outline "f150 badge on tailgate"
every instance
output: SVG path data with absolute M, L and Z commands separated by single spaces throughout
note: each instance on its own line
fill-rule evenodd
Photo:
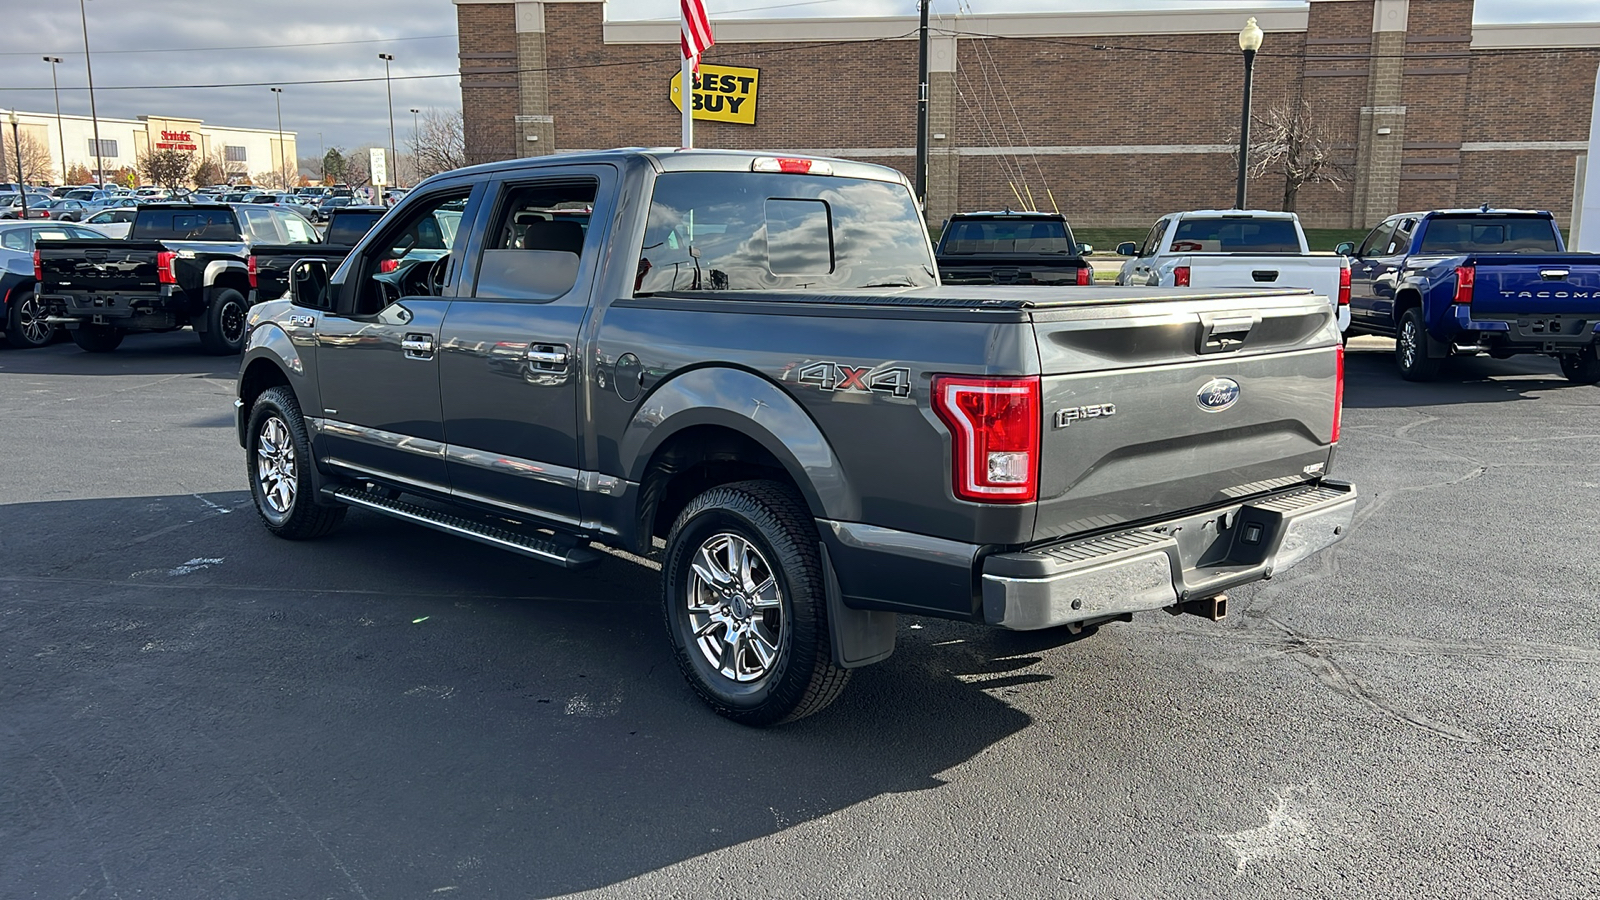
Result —
M 1055 428 L 1062 428 L 1069 427 L 1075 422 L 1115 415 L 1117 410 L 1114 404 L 1106 403 L 1059 409 L 1054 414 L 1053 423 Z
M 910 369 L 902 367 L 880 369 L 870 366 L 853 367 L 829 361 L 808 364 L 799 369 L 798 383 L 815 386 L 826 392 L 849 391 L 869 393 L 880 392 L 903 398 L 909 396 L 911 388 Z

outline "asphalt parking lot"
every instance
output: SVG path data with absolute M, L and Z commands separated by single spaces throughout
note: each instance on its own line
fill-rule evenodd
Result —
M 1082 640 L 903 619 L 895 656 L 858 674 L 843 700 L 814 719 L 763 733 L 724 722 L 703 709 L 674 668 L 661 627 L 654 571 L 621 558 L 572 574 L 359 511 L 329 540 L 297 545 L 268 537 L 250 506 L 231 418 L 233 361 L 206 357 L 191 334 L 131 337 L 116 354 L 86 355 L 70 344 L 0 354 L 0 898 L 527 898 L 582 893 L 624 897 L 1584 897 L 1600 895 L 1600 455 L 1600 388 L 1568 386 L 1551 360 L 1460 361 L 1431 386 L 1400 382 L 1383 339 L 1351 342 L 1344 437 L 1335 471 L 1363 492 L 1356 528 L 1341 546 L 1265 585 L 1236 592 L 1224 623 L 1150 613 Z

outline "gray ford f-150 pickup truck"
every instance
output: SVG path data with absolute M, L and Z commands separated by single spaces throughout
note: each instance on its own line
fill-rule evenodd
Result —
M 870 164 L 713 151 L 629 150 L 512 161 L 449 172 L 424 181 L 332 271 L 320 260 L 295 264 L 289 297 L 254 307 L 238 390 L 239 431 L 256 506 L 269 531 L 291 540 L 323 536 L 356 506 L 572 568 L 597 561 L 595 543 L 660 557 L 666 625 L 681 671 L 716 712 L 747 724 L 770 725 L 821 710 L 841 692 L 851 671 L 893 652 L 897 612 L 1022 629 L 1090 627 L 1157 608 L 1220 615 L 1227 589 L 1270 577 L 1340 539 L 1353 521 L 1354 488 L 1328 478 L 1338 436 L 1344 360 L 1330 302 L 1309 292 L 940 286 L 926 230 L 904 176 Z

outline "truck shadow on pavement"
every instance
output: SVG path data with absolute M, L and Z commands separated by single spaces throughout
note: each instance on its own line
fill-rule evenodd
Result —
M 204 353 L 195 334 L 185 330 L 171 333 L 129 335 L 119 348 L 109 353 L 87 353 L 69 341 L 53 343 L 36 349 L 22 350 L 0 347 L 0 373 L 47 375 L 119 375 L 123 376 L 189 374 L 234 378 L 240 367 L 240 356 L 215 356 Z
M 1430 406 L 1470 403 L 1492 403 L 1540 399 L 1532 393 L 1566 389 L 1583 390 L 1583 386 L 1571 384 L 1562 374 L 1556 360 L 1538 356 L 1521 356 L 1501 361 L 1487 357 L 1451 358 L 1442 368 L 1436 380 L 1431 382 L 1407 382 L 1397 372 L 1391 341 L 1368 339 L 1347 348 L 1344 405 L 1351 408 L 1384 408 Z
M 715 717 L 694 698 L 667 649 L 654 571 L 620 558 L 574 574 L 373 515 L 356 513 L 328 540 L 297 544 L 271 538 L 261 527 L 244 492 L 1 505 L 0 658 L 10 661 L 0 688 L 0 755 L 9 771 L 0 798 L 0 867 L 21 877 L 22 894 L 159 896 L 417 896 L 455 887 L 464 896 L 548 897 L 615 884 L 747 842 L 793 841 L 797 856 L 813 852 L 791 828 L 897 793 L 939 789 L 944 774 L 1032 723 L 989 692 L 1051 677 L 1028 670 L 1061 635 L 998 636 L 982 629 L 903 620 L 897 653 L 884 664 L 859 671 L 844 698 L 820 715 L 771 731 L 748 730 Z M 871 815 L 901 816 L 893 804 Z

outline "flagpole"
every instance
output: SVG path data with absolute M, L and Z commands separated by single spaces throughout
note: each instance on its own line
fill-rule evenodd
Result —
M 687 0 L 680 0 L 680 40 L 681 48 L 680 89 L 682 148 L 693 148 L 693 79 L 697 58 L 689 54 L 688 37 L 690 33 L 689 10 Z

